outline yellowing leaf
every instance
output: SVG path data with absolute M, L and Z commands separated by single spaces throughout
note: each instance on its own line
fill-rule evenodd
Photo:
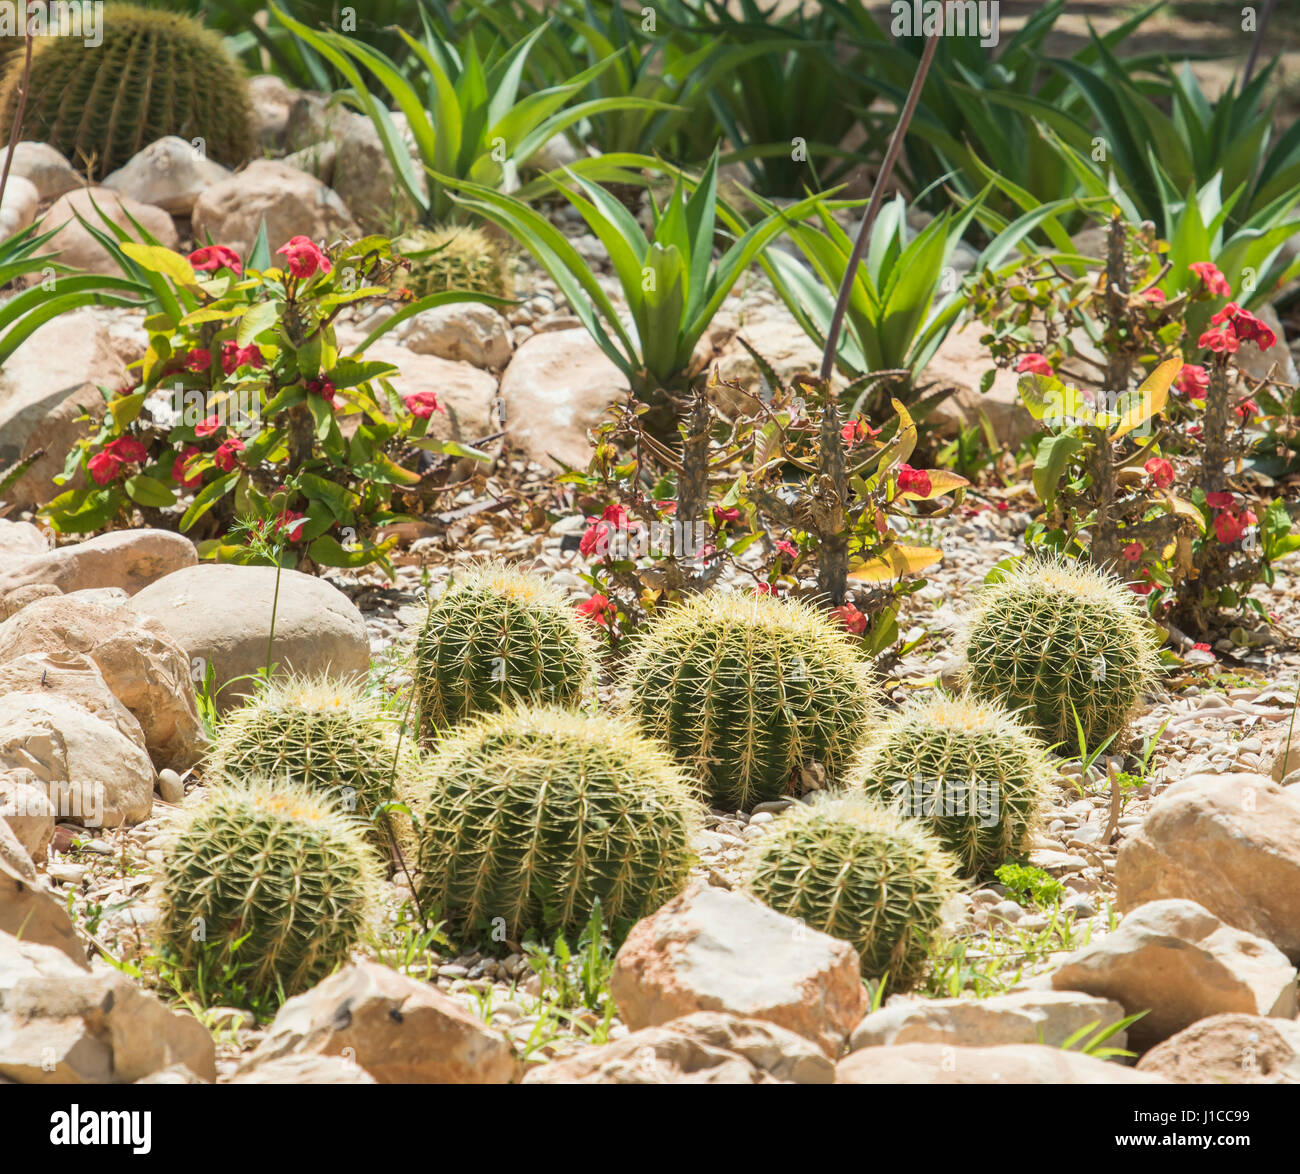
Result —
M 1056 429 L 1062 429 L 1077 423 L 1092 423 L 1093 414 L 1076 387 L 1065 385 L 1058 377 L 1035 374 L 1026 374 L 1019 379 L 1017 385 L 1024 406 L 1034 420 Z
M 887 582 L 911 574 L 916 574 L 941 561 L 944 553 L 940 550 L 932 547 L 894 545 L 887 548 L 882 556 L 864 562 L 849 572 L 848 578 L 855 581 L 877 583 Z
M 899 454 L 895 459 L 900 463 L 907 462 L 915 448 L 917 441 L 917 428 L 906 408 L 899 400 L 893 398 L 892 404 L 899 418 L 898 430 L 895 439 L 899 446 Z
M 1198 534 L 1204 535 L 1205 531 L 1205 519 L 1199 508 L 1189 500 L 1170 493 L 1163 493 L 1163 498 L 1169 505 L 1173 514 L 1192 521 L 1196 528 Z
M 1162 411 L 1167 401 L 1169 388 L 1182 366 L 1182 359 L 1176 358 L 1165 361 L 1154 370 L 1136 391 L 1120 398 L 1118 423 L 1113 434 L 1115 438 L 1119 438 L 1144 424 Z
M 171 250 L 161 246 L 152 246 L 132 241 L 122 242 L 121 248 L 124 253 L 147 270 L 160 273 L 179 285 L 190 286 L 197 284 L 197 275 L 187 260 Z

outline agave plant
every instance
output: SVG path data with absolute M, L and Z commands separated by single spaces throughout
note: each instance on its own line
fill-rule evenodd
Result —
M 494 188 L 514 186 L 518 167 L 551 138 L 584 119 L 617 109 L 663 109 L 665 103 L 633 94 L 577 101 L 589 84 L 616 63 L 617 53 L 606 57 L 562 82 L 521 97 L 524 71 L 530 52 L 550 25 L 542 24 L 508 49 L 500 39 L 483 52 L 474 38 L 458 41 L 439 33 L 425 17 L 420 41 L 401 29 L 399 33 L 421 66 L 421 85 L 407 79 L 391 57 L 357 39 L 330 31 L 315 31 L 271 5 L 277 18 L 338 70 L 351 85 L 344 98 L 372 120 L 401 188 L 429 224 L 453 219 L 458 209 L 446 183 L 450 177 Z M 360 65 L 375 77 L 405 119 L 421 163 L 431 177 L 426 191 L 393 113 L 369 91 Z

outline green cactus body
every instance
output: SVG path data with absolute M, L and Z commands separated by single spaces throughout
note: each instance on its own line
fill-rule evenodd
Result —
M 968 687 L 976 696 L 999 702 L 1036 728 L 1049 743 L 1076 746 L 1075 712 L 1090 749 L 1122 730 L 1155 674 L 1157 663 L 1147 621 L 1135 596 L 1116 578 L 1083 564 L 1032 558 L 986 589 L 967 627 L 964 641 Z
M 423 794 L 413 805 L 420 836 L 419 861 L 424 905 L 470 930 L 503 930 L 515 941 L 526 931 L 574 931 L 586 922 L 597 898 L 616 935 L 679 893 L 686 883 L 691 857 L 689 842 L 703 812 L 689 783 L 669 756 L 623 719 L 607 715 L 589 716 L 554 707 L 534 709 L 520 707 L 485 716 L 449 732 L 430 758 Z
M 847 783 L 902 815 L 922 819 L 956 860 L 963 876 L 983 877 L 1026 850 L 1052 775 L 1044 745 L 998 705 L 972 699 L 940 696 L 906 706 L 883 727 L 862 752 Z
M 292 995 L 310 987 L 344 962 L 372 919 L 380 886 L 380 861 L 363 837 L 360 825 L 328 798 L 303 785 L 253 780 L 216 786 L 202 801 L 179 815 L 158 881 L 159 939 L 176 953 L 180 975 L 196 986 L 201 975 L 243 985 L 253 996 Z
M 342 808 L 368 820 L 377 805 L 393 798 L 392 778 L 396 736 L 373 701 L 365 697 L 356 685 L 326 676 L 308 678 L 294 677 L 269 682 L 252 701 L 231 713 L 223 723 L 206 763 L 208 774 L 232 781 L 255 777 L 306 784 L 314 790 L 329 793 Z
M 943 904 L 957 889 L 955 863 L 918 821 L 904 819 L 861 795 L 826 796 L 781 815 L 766 834 L 750 848 L 746 864 L 747 888 L 776 911 L 802 920 L 810 927 L 851 943 L 859 952 L 864 977 L 875 979 L 888 973 L 890 990 L 904 989 L 915 982 L 941 929 Z
M 417 297 L 453 289 L 462 289 L 504 297 L 512 296 L 512 284 L 504 248 L 481 229 L 471 226 L 447 226 L 443 227 L 412 229 L 397 242 L 397 248 L 405 260 L 408 274 L 406 284 Z
M 202 141 L 206 157 L 233 168 L 251 155 L 250 105 L 243 74 L 217 37 L 189 16 L 130 5 L 109 5 L 102 15 L 102 44 L 90 48 L 77 36 L 45 36 L 36 43 L 21 138 L 47 142 L 80 167 L 93 159 L 91 178 L 101 178 L 157 139 L 170 135 Z M 0 126 L 6 135 L 14 122 L 24 55 L 12 54 L 7 60 L 0 100 Z
M 490 564 L 461 574 L 431 605 L 425 623 L 416 640 L 416 680 L 420 727 L 423 736 L 432 737 L 449 725 L 516 700 L 563 705 L 575 704 L 594 681 L 597 663 L 595 647 L 565 597 L 541 578 Z
M 712 802 L 729 809 L 745 809 L 783 796 L 795 772 L 806 763 L 818 762 L 834 784 L 864 737 L 877 711 L 872 673 L 849 642 L 822 613 L 805 604 L 737 593 L 712 592 L 697 596 L 658 619 L 630 653 L 626 671 L 628 704 L 646 732 L 666 743 L 682 763 L 703 781 Z

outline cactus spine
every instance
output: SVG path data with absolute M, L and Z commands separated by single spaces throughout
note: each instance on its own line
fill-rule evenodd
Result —
M 469 290 L 504 297 L 512 296 L 512 284 L 504 248 L 481 229 L 473 226 L 447 226 L 443 227 L 412 229 L 399 240 L 397 246 L 406 262 L 408 276 L 406 284 L 417 297 L 453 289 Z

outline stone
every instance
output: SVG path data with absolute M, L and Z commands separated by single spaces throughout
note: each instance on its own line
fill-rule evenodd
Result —
M 153 803 L 154 771 L 147 753 L 112 726 L 60 696 L 12 692 L 0 697 L 0 771 L 29 770 L 57 808 L 60 817 L 87 827 L 108 827 L 137 823 L 149 817 Z
M 30 859 L 37 865 L 45 864 L 54 833 L 57 810 L 33 773 L 25 770 L 10 770 L 0 775 L 0 820 L 6 823 Z
M 506 411 L 506 429 L 512 442 L 529 458 L 543 465 L 586 468 L 592 454 L 587 433 L 598 425 L 611 406 L 625 400 L 630 386 L 624 376 L 583 329 L 563 329 L 534 335 L 518 346 L 502 377 L 500 392 Z
M 1300 769 L 1300 735 L 1295 735 L 1290 742 L 1285 744 L 1278 749 L 1274 758 L 1270 772 L 1270 777 L 1276 782 L 1280 783 Z
M 1241 343 L 1235 359 L 1238 368 L 1245 374 L 1255 379 L 1275 379 L 1294 385 L 1300 382 L 1300 376 L 1290 350 L 1286 332 L 1276 310 L 1270 303 L 1265 302 L 1252 309 L 1257 317 L 1274 332 L 1277 342 L 1267 350 L 1261 350 L 1252 340 Z
M 1241 1084 L 1300 1084 L 1300 1022 L 1236 1013 L 1224 1013 L 1200 1020 L 1146 1053 L 1137 1064 L 1138 1070 L 1160 1075 L 1175 1083 L 1224 1085 Z
M 174 216 L 190 217 L 198 196 L 209 187 L 230 177 L 230 170 L 201 154 L 187 141 L 177 136 L 166 136 L 150 144 L 103 180 L 103 185 L 144 204 L 161 208 Z
M 820 1049 L 805 1038 L 770 1023 L 715 1012 L 699 1012 L 633 1033 L 622 1039 L 600 1047 L 584 1049 L 575 1056 L 531 1069 L 523 1080 L 524 1084 L 830 1084 L 834 1078 L 834 1064 Z
M 864 1016 L 868 1006 L 857 953 L 849 944 L 820 933 L 741 894 L 698 883 L 632 928 L 616 957 L 610 990 L 624 1021 L 631 1030 L 659 1025 L 696 1011 L 718 1011 L 774 1023 L 816 1043 L 832 1059 L 838 1057 L 850 1032 Z
M 58 589 L 49 585 L 30 585 L 7 591 L 0 597 L 0 623 L 18 613 L 22 608 L 39 599 L 60 595 Z
M 141 1078 L 133 1083 L 140 1085 L 200 1085 L 210 1083 L 198 1077 L 185 1066 L 181 1064 L 174 1064 Z
M 1130 1046 L 1142 1052 L 1200 1019 L 1225 1011 L 1292 1018 L 1297 1013 L 1296 970 L 1281 952 L 1265 940 L 1227 925 L 1200 905 L 1188 900 L 1162 900 L 1145 903 L 1126 915 L 1116 931 L 1068 955 L 1050 976 L 1053 989 L 1083 992 L 1119 1002 L 1128 1014 L 1148 1013 L 1128 1029 Z
M 11 150 L 13 158 L 10 168 L 10 184 L 17 177 L 31 183 L 35 187 L 39 202 L 52 201 L 65 194 L 83 186 L 84 182 L 64 156 L 56 149 L 46 144 L 32 141 L 22 141 L 13 146 L 0 149 L 0 169 L 2 169 Z
M 387 339 L 383 339 L 366 350 L 366 360 L 393 363 L 399 371 L 389 380 L 399 396 L 406 396 L 422 391 L 435 390 L 442 410 L 433 413 L 429 420 L 427 435 L 471 444 L 500 430 L 491 410 L 498 394 L 497 381 L 492 375 L 468 363 L 415 352 Z
M 350 109 L 333 96 L 316 92 L 301 91 L 295 93 L 288 112 L 285 135 L 285 147 L 290 151 L 298 151 L 305 147 L 327 141 L 340 142 L 349 130 L 370 121 L 365 115 Z
M 367 118 L 358 118 L 347 122 L 338 141 L 333 164 L 331 184 L 358 223 L 367 231 L 380 232 L 389 231 L 394 224 L 410 222 L 418 218 L 419 210 L 401 186 L 373 123 Z M 422 167 L 417 166 L 415 172 L 419 186 L 428 195 Z
M 1190 775 L 1166 789 L 1152 805 L 1141 828 L 1126 838 L 1118 854 L 1115 872 L 1118 908 L 1128 911 L 1145 902 L 1167 898 L 1184 898 L 1197 902 L 1229 924 L 1269 940 L 1295 963 L 1300 963 L 1300 792 L 1294 787 L 1285 788 L 1259 774 Z
M 50 584 L 65 592 L 94 588 L 117 587 L 132 595 L 166 574 L 197 563 L 197 552 L 191 540 L 170 531 L 151 529 L 130 529 L 110 532 L 0 568 L 0 595 L 17 587 L 35 584 Z
M 36 526 L 27 522 L 0 519 L 0 559 L 6 568 L 12 565 L 15 561 L 24 560 L 47 553 L 50 549 L 48 540 L 43 532 Z
M 479 303 L 464 302 L 445 305 L 421 312 L 406 323 L 402 341 L 409 350 L 449 360 L 463 361 L 480 368 L 499 369 L 509 361 L 513 347 L 508 323 L 495 309 Z
M 249 77 L 247 84 L 247 92 L 249 100 L 251 129 L 256 143 L 264 150 L 282 150 L 286 143 L 286 134 L 290 111 L 296 98 L 296 92 L 280 78 L 271 74 Z
M 945 1044 L 904 1044 L 884 1047 L 871 1047 L 855 1051 L 836 1066 L 836 1083 L 884 1085 L 921 1084 L 1163 1084 L 1167 1081 L 1157 1074 L 1142 1072 L 1084 1054 L 1046 1046 L 1021 1044 L 990 1047 L 955 1047 Z
M 156 621 L 182 650 L 198 679 L 203 679 L 210 665 L 215 675 L 218 705 L 226 711 L 248 695 L 252 685 L 235 679 L 255 672 L 266 665 L 273 602 L 275 606 L 274 646 L 270 653 L 279 673 L 330 674 L 341 677 L 363 678 L 369 668 L 369 644 L 363 617 L 349 599 L 327 581 L 293 570 L 280 571 L 277 601 L 275 568 L 269 567 L 206 563 L 176 572 L 143 589 L 130 600 L 129 611 Z
M 1029 991 L 976 999 L 964 998 L 912 999 L 894 1001 L 863 1019 L 851 1036 L 850 1050 L 900 1044 L 944 1044 L 979 1047 L 1014 1044 L 1040 1044 L 1057 1048 L 1080 1030 L 1091 1027 L 1088 1036 L 1121 1020 L 1126 1013 L 1120 1003 L 1069 991 Z M 1106 1039 L 1106 1046 L 1124 1048 L 1127 1036 L 1122 1030 Z
M 257 1072 L 262 1065 L 292 1055 L 342 1055 L 355 1062 L 381 1084 L 414 1083 L 494 1084 L 511 1082 L 517 1075 L 513 1051 L 505 1038 L 438 989 L 371 961 L 350 965 L 303 994 L 286 1001 L 270 1027 L 266 1038 L 238 1069 L 241 1077 Z
M 341 1056 L 316 1054 L 292 1054 L 264 1063 L 245 1073 L 237 1074 L 229 1083 L 256 1085 L 377 1084 L 376 1080 L 354 1061 Z
M 94 601 L 77 594 L 37 600 L 0 625 L 0 665 L 30 653 L 79 653 L 95 663 L 112 693 L 140 723 L 146 749 L 157 766 L 183 770 L 195 765 L 207 751 L 207 737 L 197 711 L 191 662 L 184 648 L 158 620 L 125 606 Z M 176 576 L 160 579 L 154 587 Z M 175 573 L 185 575 L 198 567 Z
M 165 248 L 177 248 L 179 238 L 171 216 L 161 209 L 135 200 L 107 187 L 79 188 L 60 197 L 43 218 L 42 230 L 60 229 L 47 245 L 47 250 L 59 252 L 59 264 L 101 275 L 120 276 L 121 271 L 114 259 L 76 218 L 79 214 L 86 222 L 102 230 L 104 225 L 96 206 L 116 224 L 135 235 L 132 217 Z
M 3 201 L 0 205 L 0 239 L 7 239 L 34 223 L 40 198 L 36 186 L 28 180 L 10 173 L 3 195 Z
M 210 235 L 213 242 L 231 248 L 246 259 L 256 239 L 261 223 L 265 219 L 268 243 L 272 253 L 293 237 L 302 235 L 318 243 L 330 243 L 344 237 L 358 237 L 361 232 L 338 194 L 313 177 L 280 161 L 257 159 L 235 175 L 206 189 L 195 203 L 191 219 L 196 240 Z
M 0 991 L 15 968 L 25 974 L 34 957 L 55 957 L 62 968 L 87 968 L 86 952 L 64 904 L 42 889 L 33 863 L 7 822 L 0 819 Z
M 158 785 L 159 794 L 164 801 L 170 804 L 178 806 L 184 802 L 184 788 L 183 779 L 174 771 L 167 768 L 159 772 Z
M 737 383 L 756 396 L 764 381 L 757 363 L 741 341 L 748 343 L 773 369 L 781 380 L 788 384 L 794 375 L 802 373 L 816 374 L 820 368 L 821 350 L 798 323 L 782 302 L 741 302 L 739 311 L 726 303 L 702 336 L 693 357 L 694 364 L 701 369 L 715 366 L 720 379 L 728 383 Z M 754 401 L 723 387 L 715 390 L 715 399 L 724 412 L 735 415 L 756 408 Z
M 955 435 L 959 429 L 979 426 L 981 411 L 986 416 L 1000 445 L 1013 451 L 1038 427 L 1020 402 L 1017 385 L 1019 377 L 1012 369 L 995 369 L 993 360 L 979 339 L 983 329 L 977 322 L 951 331 L 940 345 L 920 376 L 920 381 L 938 384 L 931 392 L 947 386 L 954 392 L 934 408 L 926 423 L 943 436 Z M 981 377 L 989 370 L 995 370 L 993 382 L 987 392 L 980 394 Z

